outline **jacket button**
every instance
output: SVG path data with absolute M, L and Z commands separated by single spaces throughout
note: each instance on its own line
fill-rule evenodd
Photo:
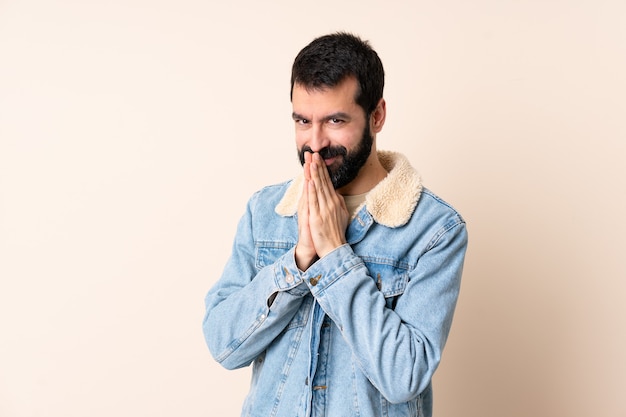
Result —
M 316 286 L 318 282 L 321 277 L 321 275 L 319 275 L 310 279 L 310 283 L 312 286 Z
M 293 283 L 294 279 L 293 275 L 290 272 L 285 266 L 284 268 L 284 272 L 286 276 L 285 279 L 286 282 L 290 284 Z

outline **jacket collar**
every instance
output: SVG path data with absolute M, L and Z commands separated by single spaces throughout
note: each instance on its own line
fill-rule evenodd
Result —
M 407 223 L 413 212 L 421 195 L 422 183 L 420 175 L 410 164 L 406 157 L 399 153 L 387 151 L 378 151 L 379 160 L 389 174 L 369 192 L 365 201 L 365 206 L 376 222 L 389 227 L 398 227 Z M 298 203 L 302 190 L 303 174 L 299 174 L 290 184 L 281 200 L 275 208 L 276 213 L 282 216 L 292 216 L 296 214 Z

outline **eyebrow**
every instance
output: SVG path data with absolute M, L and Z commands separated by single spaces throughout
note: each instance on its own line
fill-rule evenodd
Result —
M 351 116 L 349 114 L 342 112 L 338 112 L 327 115 L 323 119 L 324 121 L 331 120 L 329 119 L 334 119 L 351 120 Z M 295 120 L 309 120 L 308 118 L 301 115 L 293 111 L 292 115 L 292 119 Z

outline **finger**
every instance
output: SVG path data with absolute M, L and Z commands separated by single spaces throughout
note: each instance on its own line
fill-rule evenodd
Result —
M 326 206 L 331 199 L 334 192 L 334 188 L 328 174 L 328 170 L 322 158 L 318 154 L 314 154 L 311 169 L 312 180 L 314 181 L 320 206 Z
M 316 255 L 317 255 L 311 235 L 309 214 L 308 199 L 308 189 L 310 185 L 310 181 L 304 180 L 303 183 L 302 193 L 298 205 L 298 241 L 295 248 L 295 257 L 296 263 L 299 269 L 304 271 L 312 264 Z
M 316 183 L 314 179 L 310 180 L 312 181 L 308 181 L 307 193 L 308 205 L 309 214 L 316 215 L 319 213 L 319 198 L 318 191 Z M 312 165 L 311 169 L 313 178 L 319 175 L 315 172 L 314 165 Z
M 326 169 L 324 164 L 319 162 L 320 160 L 319 155 L 315 154 L 312 161 L 310 170 L 311 172 L 312 186 L 309 198 L 314 204 L 312 207 L 316 212 L 326 206 L 326 201 L 328 196 L 326 185 L 322 178 L 323 172 Z M 313 197 L 316 200 L 312 201 Z
M 304 170 L 304 175 L 306 180 L 310 180 L 311 178 L 310 172 L 310 168 L 312 157 L 311 153 L 309 152 L 305 152 L 304 155 L 304 160 L 305 162 L 303 166 Z
M 325 163 L 323 159 L 319 154 L 315 154 L 314 156 L 315 160 L 319 167 L 319 172 L 321 180 L 329 187 L 333 189 L 332 183 L 330 179 L 329 173 Z

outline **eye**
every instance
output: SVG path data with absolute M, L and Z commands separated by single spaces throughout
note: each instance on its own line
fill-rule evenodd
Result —
M 304 125 L 309 124 L 309 119 L 297 118 L 293 120 L 297 123 L 296 124 Z
M 340 124 L 344 122 L 344 120 L 337 118 L 331 118 L 330 120 L 329 118 L 329 123 L 332 124 Z

